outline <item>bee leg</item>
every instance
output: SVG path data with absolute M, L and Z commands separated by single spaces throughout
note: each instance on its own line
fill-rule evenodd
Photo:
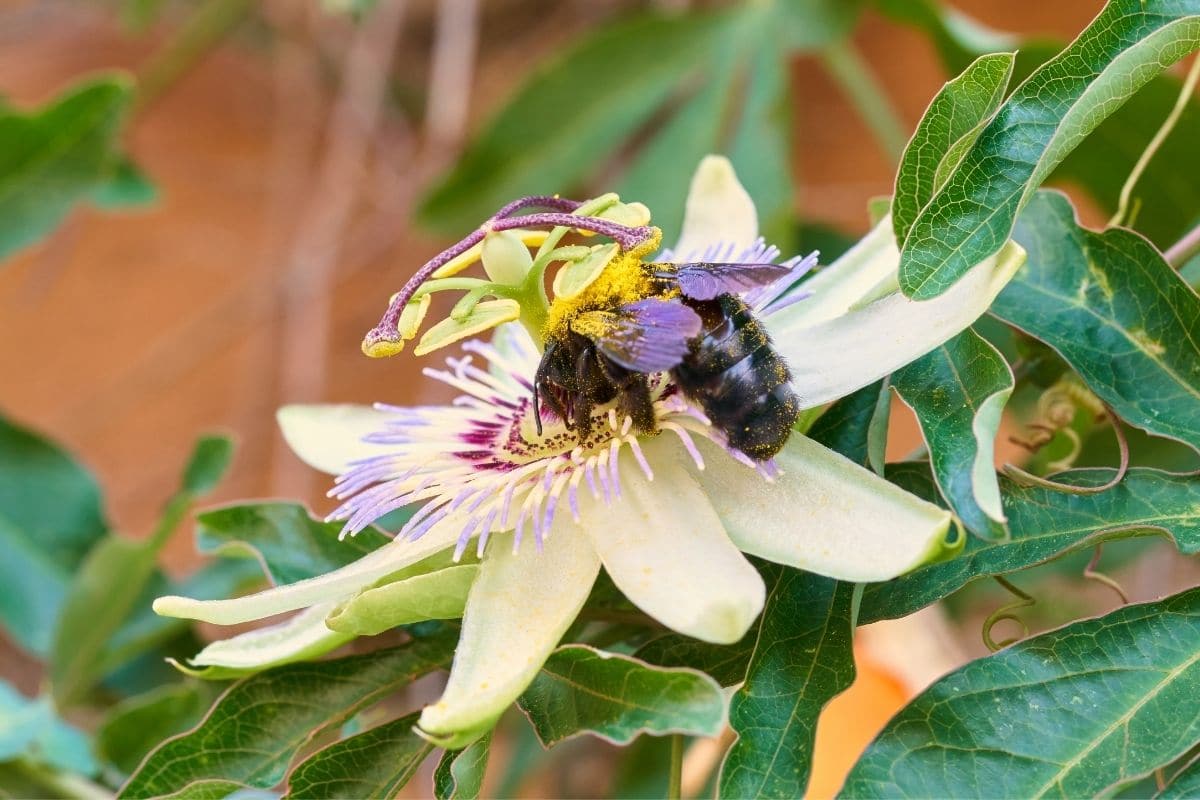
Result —
M 647 375 L 629 370 L 615 363 L 603 356 L 598 356 L 597 361 L 608 382 L 615 388 L 618 401 L 618 410 L 622 417 L 628 416 L 632 421 L 634 428 L 640 432 L 653 432 L 657 425 Z
M 557 404 L 557 400 L 549 389 L 548 378 L 554 352 L 557 344 L 550 342 L 547 347 L 538 366 L 533 383 L 533 407 L 536 431 L 539 436 L 543 434 L 543 423 L 541 415 L 541 395 L 543 391 L 546 396 L 547 404 L 553 407 Z

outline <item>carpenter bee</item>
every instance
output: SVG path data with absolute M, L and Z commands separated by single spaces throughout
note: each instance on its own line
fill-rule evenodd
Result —
M 769 460 L 785 445 L 800 411 L 800 402 L 790 386 L 791 374 L 782 357 L 772 347 L 766 331 L 739 294 L 774 282 L 790 272 L 787 267 L 773 264 L 697 263 L 645 263 L 631 253 L 610 263 L 597 279 L 576 297 L 553 301 L 545 329 L 546 346 L 534 380 L 535 419 L 540 434 L 542 404 L 585 440 L 591 430 L 593 408 L 614 401 L 620 414 L 628 416 L 639 431 L 650 432 L 656 427 L 650 384 L 652 374 L 667 372 L 680 390 L 703 409 L 713 426 L 725 434 L 730 446 L 757 460 Z

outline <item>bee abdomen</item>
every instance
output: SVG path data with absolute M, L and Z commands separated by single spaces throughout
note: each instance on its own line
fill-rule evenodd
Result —
M 799 414 L 799 401 L 790 385 L 791 375 L 782 357 L 775 352 L 763 327 L 739 298 L 727 294 L 712 300 L 692 304 L 704 321 L 703 331 L 692 343 L 691 352 L 672 373 L 682 390 L 700 404 L 714 426 L 726 434 L 731 446 L 758 460 L 770 459 L 784 446 Z

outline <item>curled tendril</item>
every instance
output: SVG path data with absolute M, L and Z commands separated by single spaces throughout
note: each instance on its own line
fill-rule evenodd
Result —
M 1093 555 L 1082 574 L 1085 579 L 1094 580 L 1112 589 L 1120 598 L 1123 606 L 1130 602 L 1128 596 L 1118 581 L 1096 569 L 1102 556 L 1103 550 L 1103 542 L 1095 546 Z
M 1028 624 L 1015 613 L 1017 610 L 1035 605 L 1037 601 L 1033 597 L 1014 585 L 1006 578 L 996 574 L 993 579 L 1008 591 L 1019 599 L 1015 602 L 1004 605 L 994 611 L 984 621 L 981 632 L 983 642 L 990 652 L 995 652 L 1017 642 L 1029 634 Z M 996 624 L 1006 620 L 1014 622 L 1021 626 L 1022 631 L 1020 635 L 996 642 L 992 636 L 992 630 Z
M 1026 486 L 1037 486 L 1061 492 L 1079 495 L 1088 495 L 1097 494 L 1111 489 L 1120 483 L 1126 475 L 1129 465 L 1129 446 L 1124 430 L 1115 414 L 1105 404 L 1104 408 L 1111 423 L 1118 444 L 1120 456 L 1116 473 L 1110 481 L 1098 486 L 1077 486 L 1058 482 L 1034 475 L 1012 464 L 1006 464 L 1003 468 L 1004 474 L 1019 484 Z

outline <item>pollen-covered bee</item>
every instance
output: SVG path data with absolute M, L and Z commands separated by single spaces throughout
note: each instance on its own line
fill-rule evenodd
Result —
M 636 250 L 618 256 L 577 296 L 553 300 L 544 332 L 545 350 L 534 380 L 534 404 L 539 432 L 543 404 L 583 438 L 590 432 L 593 408 L 611 402 L 642 431 L 653 430 L 655 419 L 649 380 L 653 373 L 667 372 L 680 390 L 702 408 L 713 426 L 725 434 L 730 446 L 759 461 L 771 458 L 785 445 L 800 411 L 800 402 L 790 386 L 791 375 L 783 359 L 772 347 L 768 335 L 740 294 L 772 283 L 789 274 L 789 267 L 771 264 L 644 262 Z

